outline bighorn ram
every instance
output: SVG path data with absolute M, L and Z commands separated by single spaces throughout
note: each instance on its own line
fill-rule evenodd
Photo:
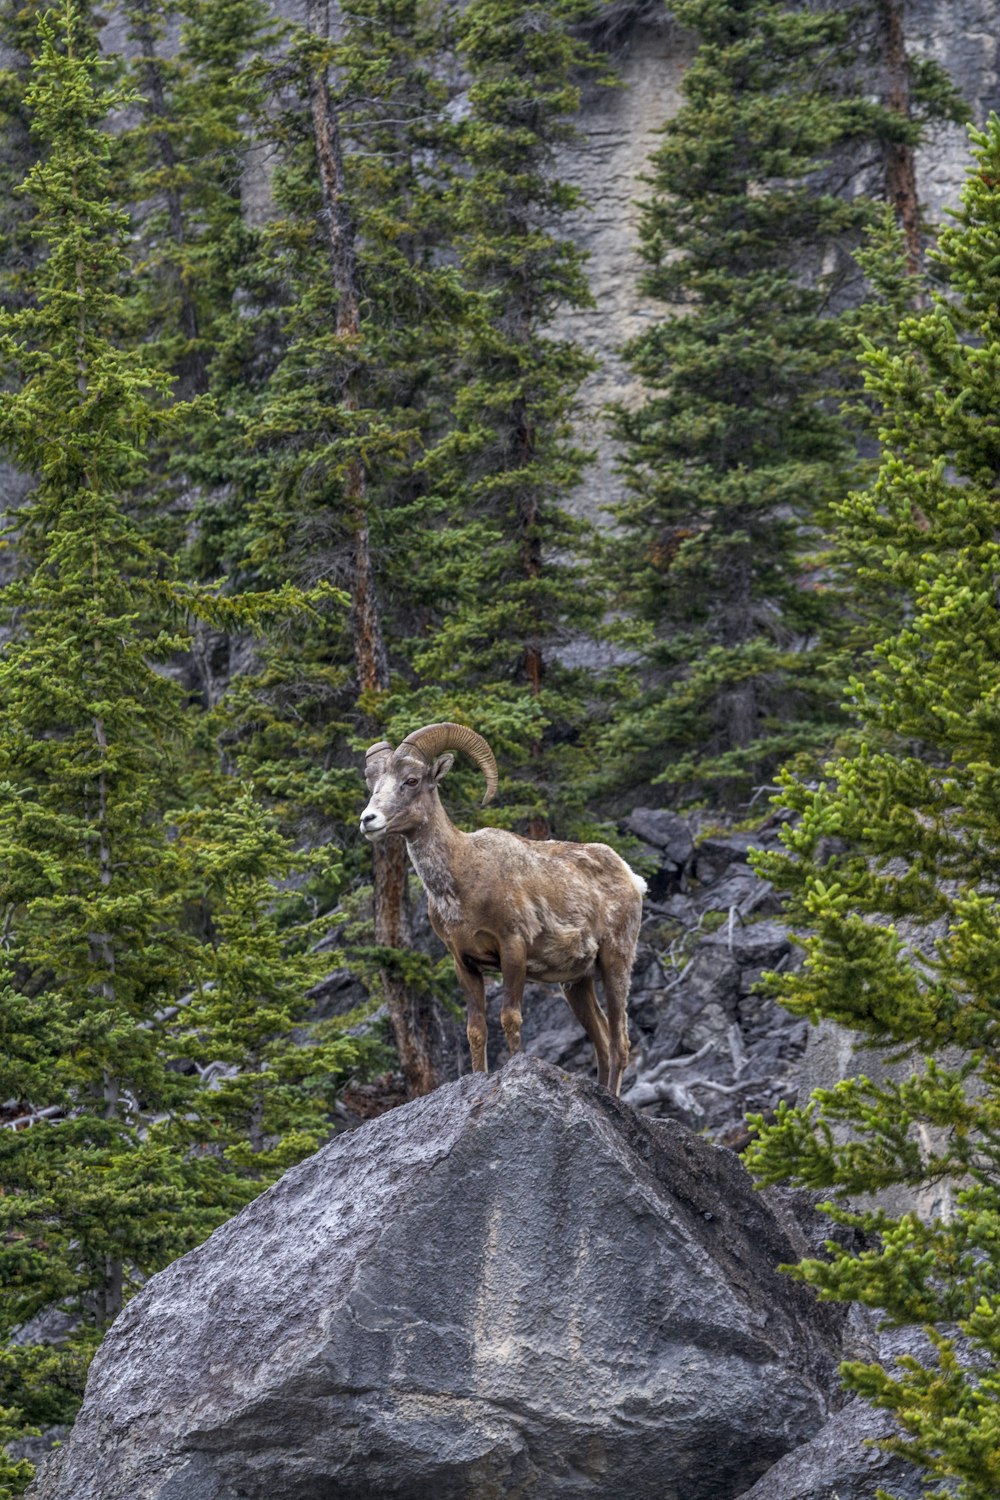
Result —
M 467 835 L 453 825 L 440 802 L 438 787 L 459 749 L 475 760 L 487 779 L 483 806 L 495 795 L 499 774 L 487 741 L 469 728 L 444 722 L 415 730 L 395 750 L 384 740 L 367 750 L 365 776 L 372 796 L 360 819 L 361 832 L 372 842 L 395 832 L 405 838 L 410 858 L 427 892 L 430 922 L 451 953 L 468 1009 L 467 1032 L 474 1071 L 486 1071 L 486 1020 L 484 971 L 499 970 L 504 981 L 501 1020 L 511 1055 L 520 1049 L 522 993 L 526 979 L 562 984 L 567 1001 L 594 1047 L 600 1082 L 618 1095 L 628 1055 L 627 1000 L 646 884 L 608 845 L 534 841 L 503 830 L 484 828 Z M 607 1015 L 599 1008 L 594 981 L 601 975 Z

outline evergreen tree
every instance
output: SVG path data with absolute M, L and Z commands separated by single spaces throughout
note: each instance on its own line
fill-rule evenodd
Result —
M 787 756 L 827 742 L 837 718 L 838 680 L 825 641 L 831 602 L 824 565 L 815 555 L 828 505 L 847 487 L 855 444 L 836 407 L 846 380 L 843 323 L 833 314 L 849 273 L 847 254 L 872 211 L 869 199 L 841 195 L 824 186 L 821 169 L 867 142 L 912 142 L 918 124 L 865 99 L 850 86 L 860 66 L 852 51 L 854 12 L 787 4 L 785 0 L 682 0 L 676 15 L 699 34 L 700 47 L 682 85 L 685 103 L 667 125 L 652 161 L 652 193 L 642 216 L 643 290 L 673 310 L 630 344 L 626 358 L 652 394 L 638 409 L 617 414 L 631 496 L 616 510 L 622 538 L 611 550 L 623 623 L 616 634 L 641 657 L 637 695 L 608 735 L 613 774 L 737 802 Z
M 173 376 L 172 398 L 188 402 L 168 440 L 150 450 L 148 490 L 132 502 L 165 550 L 187 554 L 195 533 L 191 512 L 201 506 L 206 475 L 202 454 L 215 447 L 221 412 L 212 402 L 193 399 L 208 393 L 211 369 L 230 325 L 237 286 L 257 247 L 257 232 L 244 214 L 243 190 L 255 121 L 262 110 L 263 70 L 259 56 L 276 43 L 279 32 L 265 0 L 238 0 L 224 6 L 197 0 L 123 0 L 127 61 L 120 64 L 137 97 L 116 135 L 113 180 L 118 199 L 131 204 L 133 274 L 130 289 L 133 326 L 156 366 Z M 232 668 L 229 658 L 246 656 L 246 644 L 195 621 L 185 674 L 208 708 L 213 707 Z
M 248 145 L 247 132 L 260 107 L 260 57 L 276 41 L 276 30 L 264 0 L 238 0 L 222 6 L 201 0 L 124 0 L 123 9 L 134 54 L 128 72 L 141 99 L 139 122 L 124 134 L 120 168 L 138 213 L 139 285 L 143 293 L 142 319 L 158 365 L 176 376 L 175 395 L 186 398 L 204 391 L 220 325 L 227 317 L 242 264 L 253 247 L 254 233 L 244 224 L 241 188 Z
M 530 774 L 505 785 L 507 817 L 522 820 L 533 836 L 547 837 L 552 814 L 561 833 L 572 830 L 569 807 L 577 800 L 570 747 L 587 721 L 588 677 L 561 666 L 560 649 L 593 629 L 600 614 L 600 598 L 586 579 L 581 560 L 587 533 L 566 502 L 583 477 L 588 455 L 572 437 L 571 421 L 579 385 L 594 363 L 576 343 L 548 331 L 559 312 L 592 304 L 581 253 L 565 231 L 568 217 L 581 208 L 581 193 L 554 175 L 554 152 L 573 137 L 581 98 L 580 79 L 601 64 L 577 28 L 594 13 L 590 0 L 472 0 L 456 20 L 459 55 L 469 73 L 468 110 L 458 139 L 466 175 L 455 197 L 455 234 L 464 283 L 478 298 L 460 336 L 453 428 L 429 461 L 436 482 L 451 501 L 447 535 L 434 538 L 444 610 L 431 638 L 414 652 L 417 671 L 441 687 L 439 718 L 468 718 L 492 740 L 505 766 L 529 760 Z
M 352 0 L 338 9 L 333 32 L 327 5 L 316 0 L 273 77 L 281 105 L 269 127 L 276 154 L 274 219 L 267 227 L 242 310 L 217 368 L 223 381 L 243 365 L 241 389 L 226 393 L 245 434 L 243 451 L 219 462 L 219 478 L 231 478 L 226 510 L 209 523 L 214 543 L 232 558 L 236 572 L 259 583 L 333 581 L 350 595 L 351 611 L 284 641 L 255 680 L 238 686 L 245 736 L 232 750 L 314 841 L 355 826 L 359 803 L 358 748 L 396 727 L 385 720 L 393 675 L 407 668 L 403 642 L 433 610 L 433 588 L 420 559 L 441 507 L 422 474 L 423 457 L 442 421 L 454 326 L 464 314 L 457 274 L 443 253 L 441 143 L 448 135 L 445 92 L 428 65 L 442 48 L 441 14 L 415 0 Z M 407 867 L 402 841 L 374 850 L 373 931 L 362 955 L 387 1002 L 409 1090 L 424 1093 L 438 1081 L 439 1028 L 425 960 L 407 953 Z
M 199 1240 L 325 1133 L 330 1085 L 355 1056 L 354 1044 L 335 1037 L 314 1048 L 293 1046 L 316 963 L 280 935 L 269 882 L 293 874 L 297 860 L 235 783 L 202 770 L 182 689 L 166 668 L 185 643 L 183 626 L 192 609 L 245 628 L 303 601 L 291 597 L 223 600 L 185 588 L 133 518 L 129 499 L 147 483 L 148 447 L 184 415 L 168 404 L 169 380 L 125 346 L 128 219 L 109 197 L 111 138 L 102 121 L 124 98 L 97 87 L 101 68 L 78 8 L 66 1 L 39 23 L 39 52 L 26 100 L 42 151 L 25 184 L 42 253 L 32 280 L 33 303 L 0 316 L 0 358 L 17 387 L 0 412 L 0 443 L 36 486 L 16 518 L 18 576 L 0 594 L 11 635 L 0 658 L 0 901 L 5 929 L 0 961 L 0 1098 L 19 1102 L 0 1134 L 0 1275 L 4 1342 L 52 1303 L 69 1313 L 73 1332 L 62 1350 L 15 1340 L 0 1358 L 0 1397 L 6 1429 L 70 1416 L 89 1353 L 133 1286 Z M 205 799 L 200 812 L 182 809 L 192 779 Z M 24 1465 L 8 1465 L 7 1484 L 22 1485 Z
M 858 503 L 852 499 L 836 501 L 831 508 L 830 583 L 838 592 L 840 660 L 837 671 L 844 680 L 870 668 L 873 647 L 900 628 L 910 609 L 906 593 L 882 564 L 883 536 L 853 522 Z M 899 332 L 914 310 L 925 306 L 931 282 L 927 272 L 913 269 L 913 242 L 908 228 L 887 204 L 880 219 L 873 223 L 856 258 L 865 276 L 867 297 L 849 319 L 851 333 L 859 348 L 864 340 L 879 345 L 883 350 L 900 352 Z M 844 405 L 845 417 L 876 451 L 885 415 L 870 384 Z M 858 465 L 858 481 L 877 482 L 878 459 L 870 456 Z
M 374 1049 L 370 1043 L 345 1038 L 343 1020 L 311 1023 L 309 990 L 328 969 L 328 956 L 314 951 L 317 935 L 325 935 L 327 924 L 299 922 L 296 884 L 318 859 L 294 852 L 249 787 L 231 778 L 215 778 L 207 803 L 178 813 L 175 846 L 183 868 L 185 893 L 201 919 L 203 945 L 193 971 L 196 983 L 168 1029 L 172 1053 L 195 1067 L 201 1087 L 196 1112 L 164 1123 L 172 1141 L 187 1150 L 221 1152 L 232 1181 L 212 1188 L 220 1202 L 235 1210 L 290 1166 L 316 1149 L 329 1134 L 333 1108 L 340 1085 Z M 339 870 L 327 847 L 320 857 L 326 881 L 335 881 Z M 287 889 L 283 900 L 275 896 L 276 881 Z
M 4 50 L 4 65 L 0 75 L 0 138 L 3 148 L 0 152 L 0 273 L 5 301 L 11 302 L 34 259 L 34 248 L 29 226 L 29 207 L 16 191 L 36 157 L 24 97 L 29 66 L 27 51 L 35 32 L 35 18 L 16 0 L 9 0 L 0 9 L 0 42 Z
M 30 276 L 40 254 L 31 230 L 31 206 L 18 189 L 37 158 L 37 147 L 32 135 L 30 117 L 25 98 L 31 75 L 31 60 L 36 42 L 38 17 L 47 7 L 45 0 L 0 0 L 0 146 L 0 286 L 5 304 L 21 301 L 30 294 Z M 81 18 L 94 25 L 93 6 L 89 3 L 80 3 Z
M 773 992 L 794 1013 L 830 1018 L 912 1065 L 910 1076 L 848 1078 L 763 1126 L 750 1163 L 765 1180 L 791 1179 L 832 1193 L 831 1219 L 866 1231 L 867 1248 L 859 1251 L 829 1243 L 830 1260 L 804 1262 L 798 1273 L 828 1297 L 857 1300 L 879 1310 L 890 1325 L 921 1325 L 928 1334 L 929 1354 L 891 1372 L 876 1364 L 846 1366 L 847 1385 L 895 1414 L 903 1434 L 890 1445 L 924 1467 L 937 1495 L 989 1500 L 1000 1487 L 1000 1283 L 996 1250 L 1000 1237 L 1000 1017 L 997 1006 L 1000 948 L 997 793 L 1000 758 L 1000 617 L 997 606 L 996 476 L 1000 469 L 1000 119 L 993 115 L 985 132 L 972 132 L 976 155 L 955 225 L 941 233 L 939 263 L 947 288 L 924 314 L 903 320 L 894 344 L 864 348 L 866 384 L 882 416 L 882 457 L 877 482 L 842 506 L 843 523 L 909 602 L 905 620 L 879 645 L 871 678 L 850 684 L 862 736 L 859 751 L 828 764 L 818 788 L 785 777 L 784 799 L 802 814 L 785 835 L 789 853 L 759 859 L 760 870 L 792 891 L 794 912 L 807 928 L 805 968 L 772 981 Z M 891 1213 L 866 1195 L 895 1185 L 913 1192 L 929 1183 L 948 1193 L 953 1206 L 947 1218 Z

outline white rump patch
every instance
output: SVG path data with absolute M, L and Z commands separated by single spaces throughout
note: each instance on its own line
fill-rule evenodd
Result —
M 644 898 L 648 891 L 648 885 L 646 880 L 628 867 L 627 866 L 629 875 L 636 890 Z

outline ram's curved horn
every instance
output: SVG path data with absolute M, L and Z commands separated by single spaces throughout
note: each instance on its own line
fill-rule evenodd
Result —
M 391 743 L 383 740 L 370 746 L 366 752 L 365 761 L 365 775 L 366 779 L 377 773 L 381 759 L 391 754 L 393 750 Z
M 482 736 L 467 727 L 448 722 L 425 726 L 414 731 L 401 742 L 397 752 L 405 746 L 416 750 L 429 762 L 437 755 L 447 750 L 462 751 L 475 761 L 484 775 L 487 784 L 482 806 L 486 805 L 495 795 L 498 784 L 498 770 L 494 756 L 488 744 Z

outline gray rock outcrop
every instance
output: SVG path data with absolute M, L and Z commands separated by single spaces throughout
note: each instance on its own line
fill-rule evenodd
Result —
M 892 1419 L 856 1398 L 831 1418 L 811 1441 L 781 1459 L 739 1500 L 876 1500 L 880 1489 L 892 1494 L 895 1500 L 920 1500 L 925 1495 L 927 1475 L 903 1459 L 874 1446 L 877 1440 L 893 1433 Z
M 754 1192 L 737 1158 L 671 1122 L 645 1121 L 595 1086 L 522 1056 L 496 1075 L 467 1077 L 343 1136 L 297 1167 L 200 1247 L 152 1279 L 116 1321 L 94 1361 L 82 1410 L 68 1443 L 44 1468 L 32 1492 L 34 1500 L 364 1500 L 485 1500 L 500 1496 L 720 1500 L 740 1495 L 783 1454 L 812 1438 L 831 1414 L 843 1315 L 774 1269 L 803 1250 L 787 1209 Z

